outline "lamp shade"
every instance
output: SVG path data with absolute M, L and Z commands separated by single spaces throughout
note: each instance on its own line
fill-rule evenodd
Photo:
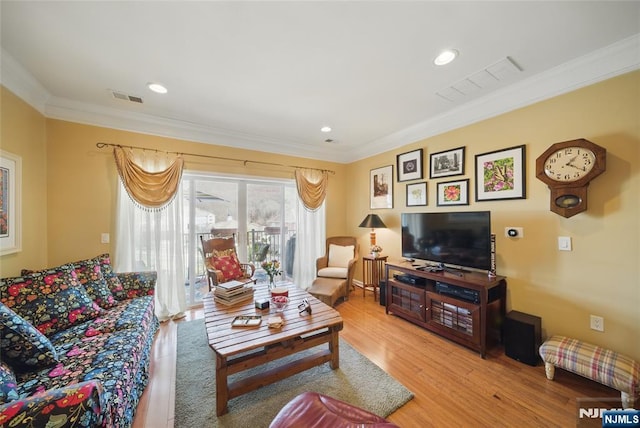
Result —
M 365 217 L 365 218 L 358 227 L 369 228 L 386 228 L 386 226 L 379 216 L 375 214 L 370 214 Z

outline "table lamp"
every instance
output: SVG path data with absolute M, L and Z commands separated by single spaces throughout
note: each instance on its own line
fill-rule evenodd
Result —
M 376 244 L 376 239 L 375 228 L 386 228 L 386 226 L 379 216 L 375 214 L 368 214 L 358 227 L 367 228 L 371 228 L 370 237 L 370 245 L 373 246 Z

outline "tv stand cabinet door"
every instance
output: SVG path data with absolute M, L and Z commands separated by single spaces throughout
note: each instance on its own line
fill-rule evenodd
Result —
M 425 323 L 425 317 L 426 299 L 425 290 L 417 287 L 406 284 L 393 280 L 387 280 L 387 297 L 388 301 L 387 312 L 391 312 L 406 319 L 417 321 L 421 323 Z
M 465 344 L 479 350 L 481 345 L 480 306 L 475 304 L 439 294 L 431 292 L 426 292 L 426 322 L 432 330 L 437 331 L 443 336 L 462 344 Z

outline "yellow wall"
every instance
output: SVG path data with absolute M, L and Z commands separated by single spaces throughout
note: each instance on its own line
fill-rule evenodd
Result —
M 400 212 L 412 211 L 491 210 L 494 232 L 497 236 L 498 273 L 508 277 L 508 308 L 542 316 L 544 334 L 566 334 L 623 352 L 640 360 L 640 211 L 638 199 L 640 192 L 640 72 L 634 72 L 515 111 L 347 165 L 343 165 L 151 136 L 54 120 L 47 120 L 6 90 L 2 92 L 2 148 L 23 157 L 23 252 L 0 258 L 2 276 L 16 275 L 21 268 L 49 266 L 114 250 L 112 245 L 100 244 L 100 232 L 114 232 L 116 171 L 109 151 L 96 149 L 95 143 L 99 141 L 246 159 L 252 159 L 333 169 L 338 172 L 331 177 L 327 202 L 327 235 L 349 234 L 359 236 L 362 252 L 368 249 L 368 231 L 357 226 L 369 211 L 369 173 L 372 168 L 395 164 L 396 155 L 418 148 L 425 148 L 425 170 L 429 154 L 461 146 L 466 146 L 466 175 L 437 180 L 428 180 L 428 207 L 405 208 L 406 183 L 394 183 L 394 210 L 377 210 L 389 228 L 378 232 L 378 242 L 392 259 L 400 257 Z M 549 190 L 535 176 L 535 158 L 553 143 L 583 137 L 607 148 L 607 171 L 589 185 L 589 210 L 567 220 L 549 211 Z M 473 163 L 475 154 L 526 144 L 527 199 L 509 201 L 475 202 Z M 469 207 L 437 207 L 435 201 L 436 182 L 469 177 L 471 194 Z M 266 177 L 285 177 L 291 174 L 278 168 L 239 165 L 199 159 L 187 161 L 187 168 Z M 589 329 L 589 313 L 605 317 L 605 333 L 599 333 Z M 518 240 L 504 238 L 505 226 L 524 226 L 525 238 Z M 575 251 L 559 252 L 556 241 L 558 236 L 571 236 Z
M 22 251 L 0 257 L 0 277 L 12 276 L 23 268 L 41 266 L 46 258 L 47 248 L 47 187 L 46 174 L 47 170 L 46 155 L 46 136 L 45 119 L 41 114 L 3 87 L 0 87 L 1 106 L 0 117 L 0 146 L 3 150 L 22 157 Z
M 491 210 L 492 227 L 497 239 L 497 271 L 508 280 L 508 308 L 542 316 L 544 335 L 564 334 L 614 349 L 640 359 L 640 207 L 640 72 L 634 72 L 487 120 L 354 163 L 349 167 L 348 182 L 353 184 L 353 190 L 346 204 L 349 232 L 359 237 L 363 252 L 369 248 L 368 231 L 357 227 L 369 210 L 368 182 L 370 169 L 388 165 L 395 165 L 396 155 L 419 148 L 425 148 L 425 164 L 428 168 L 429 154 L 462 146 L 466 147 L 465 175 L 431 180 L 425 170 L 428 189 L 428 206 L 407 208 L 405 204 L 406 184 L 394 181 L 394 209 L 375 210 L 390 229 L 377 230 L 377 242 L 390 258 L 400 258 L 400 213 L 414 211 Z M 549 211 L 549 190 L 535 175 L 535 159 L 552 144 L 577 138 L 585 138 L 607 149 L 607 170 L 590 184 L 588 191 L 588 210 L 567 220 Z M 505 201 L 475 202 L 474 155 L 522 144 L 526 145 L 526 199 Z M 436 183 L 460 178 L 470 178 L 470 206 L 436 207 Z M 605 333 L 597 332 L 589 329 L 589 314 L 604 316 Z M 524 226 L 524 239 L 505 238 L 504 227 Z M 557 236 L 572 237 L 573 252 L 562 252 L 557 249 Z
M 56 120 L 47 120 L 47 129 L 49 155 L 48 159 L 49 171 L 49 230 L 48 263 L 53 265 L 94 255 L 107 251 L 114 253 L 115 243 L 100 244 L 100 233 L 108 232 L 115 236 L 115 214 L 117 174 L 110 148 L 96 149 L 96 142 L 104 142 L 196 154 L 329 169 L 335 171 L 335 175 L 330 175 L 330 183 L 326 201 L 327 234 L 343 234 L 346 227 L 344 180 L 345 165 L 212 145 L 115 130 Z M 185 156 L 185 169 L 193 171 L 210 171 L 226 174 L 236 174 L 274 178 L 292 178 L 292 169 L 273 166 L 263 166 L 250 163 L 245 167 L 244 163 Z

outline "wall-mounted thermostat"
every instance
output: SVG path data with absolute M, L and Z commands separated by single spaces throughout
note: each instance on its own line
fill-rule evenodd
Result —
M 522 227 L 506 227 L 505 230 L 505 236 L 511 238 L 523 238 L 524 236 L 524 232 Z

